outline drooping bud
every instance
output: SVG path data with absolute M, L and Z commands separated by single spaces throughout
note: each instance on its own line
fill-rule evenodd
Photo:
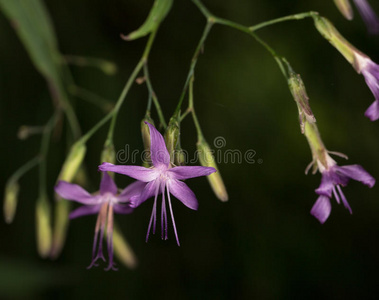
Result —
M 126 240 L 123 236 L 118 226 L 114 225 L 113 234 L 113 238 L 114 252 L 117 257 L 123 264 L 132 269 L 136 268 L 138 261 L 135 254 L 130 246 Z
M 343 37 L 329 20 L 323 17 L 316 15 L 313 16 L 315 26 L 322 36 L 332 44 L 345 58 L 350 64 L 354 65 L 355 57 L 355 53 L 359 51 Z
M 4 208 L 3 206 L 5 222 L 9 224 L 12 223 L 14 218 L 17 206 L 18 200 L 19 186 L 18 182 L 17 182 L 13 180 L 9 180 L 6 184 L 5 188 L 4 201 Z
M 142 118 L 141 125 L 141 129 L 142 137 L 144 148 L 143 162 L 143 166 L 148 167 L 152 166 L 151 165 L 150 150 L 151 140 L 149 126 L 144 122 L 147 122 L 153 125 L 154 125 L 154 121 L 150 116 L 150 114 L 148 111 L 143 119 Z
M 106 142 L 104 146 L 103 150 L 101 154 L 101 163 L 106 162 L 108 162 L 114 164 L 116 163 L 116 156 L 115 149 L 113 143 Z
M 86 151 L 86 145 L 80 142 L 78 142 L 73 145 L 64 163 L 59 175 L 58 180 L 64 180 L 62 181 L 72 182 L 72 181 L 76 174 L 79 169 L 79 168 L 83 161 Z
M 55 216 L 54 223 L 53 239 L 52 243 L 50 256 L 54 259 L 59 255 L 63 247 L 65 241 L 69 220 L 68 216 L 70 209 L 70 205 L 69 201 L 65 201 L 56 194 Z M 58 178 L 58 180 L 64 180 L 62 181 L 72 182 L 78 171 L 82 163 L 85 156 L 86 150 L 86 145 L 80 142 L 76 142 L 72 147 L 64 163 Z
M 197 142 L 197 148 L 200 162 L 202 166 L 211 167 L 215 168 L 218 171 L 207 176 L 207 178 L 210 184 L 212 189 L 217 197 L 223 202 L 228 201 L 228 195 L 220 173 L 213 154 L 212 151 L 207 143 L 203 138 Z
M 35 214 L 36 220 L 36 229 L 37 249 L 40 256 L 44 258 L 48 256 L 50 252 L 51 248 L 52 239 L 51 218 L 51 209 L 46 195 L 42 195 L 37 201 Z
M 176 117 L 172 117 L 166 129 L 165 134 L 165 141 L 167 149 L 170 155 L 170 159 L 172 163 L 175 159 L 175 155 L 174 151 L 175 151 L 178 144 L 180 133 L 180 127 L 178 119 Z
M 344 17 L 349 20 L 352 20 L 354 15 L 353 12 L 352 8 L 350 4 L 349 0 L 334 0 L 335 3 L 337 7 Z
M 304 133 L 305 121 L 312 123 L 317 122 L 310 107 L 309 102 L 309 98 L 306 92 L 305 87 L 300 75 L 295 73 L 292 69 L 288 64 L 289 73 L 289 77 L 288 82 L 289 88 L 297 105 L 299 113 L 299 120 L 300 124 L 301 132 Z

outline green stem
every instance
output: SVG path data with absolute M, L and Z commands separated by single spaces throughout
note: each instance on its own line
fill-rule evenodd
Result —
M 151 107 L 151 101 L 154 101 L 155 108 L 156 108 L 161 125 L 165 128 L 164 129 L 167 127 L 167 123 L 166 122 L 156 94 L 153 89 L 150 78 L 147 63 L 145 63 L 143 68 L 144 70 L 144 74 L 149 93 L 149 99 L 148 104 L 147 111 L 150 111 Z
M 282 22 L 296 20 L 301 20 L 306 18 L 313 17 L 316 15 L 318 15 L 318 13 L 313 11 L 309 11 L 311 12 L 307 12 L 291 15 L 279 18 L 264 22 L 258 24 L 250 27 L 249 28 L 250 31 L 254 31 L 258 30 L 267 26 L 273 25 Z
M 40 155 L 30 160 L 14 172 L 8 180 L 8 183 L 12 183 L 16 182 L 26 173 L 34 167 L 38 165 L 40 163 L 41 159 Z
M 58 114 L 58 112 L 56 111 L 45 126 L 44 131 L 42 138 L 40 153 L 39 179 L 39 191 L 41 197 L 41 195 L 45 195 L 47 194 L 46 183 L 46 164 L 47 156 L 49 145 L 51 133 L 57 120 Z
M 189 106 L 188 111 L 191 111 L 195 127 L 197 132 L 198 138 L 199 141 L 204 139 L 204 137 L 201 129 L 200 124 L 197 117 L 194 107 L 193 92 L 193 81 L 194 81 L 193 77 L 192 77 L 189 84 Z
M 101 109 L 106 112 L 108 112 L 113 108 L 113 104 L 108 100 L 94 93 L 93 92 L 77 86 L 75 85 L 74 85 L 69 88 L 69 91 L 72 95 L 77 97 L 99 107 Z
M 207 37 L 215 21 L 210 14 L 205 27 L 203 33 L 199 42 L 193 56 L 190 67 L 184 87 L 174 114 L 174 116 L 179 116 L 181 107 L 189 84 L 194 74 L 194 70 L 196 66 L 197 61 L 204 44 Z M 204 8 L 205 13 L 209 14 L 209 12 Z M 198 2 L 197 0 L 193 0 L 194 2 Z

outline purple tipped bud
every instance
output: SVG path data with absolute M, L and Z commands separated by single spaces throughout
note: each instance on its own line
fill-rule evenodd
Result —
M 337 7 L 344 17 L 349 20 L 352 20 L 354 15 L 353 16 L 353 11 L 351 6 L 349 0 L 334 0 L 335 3 Z

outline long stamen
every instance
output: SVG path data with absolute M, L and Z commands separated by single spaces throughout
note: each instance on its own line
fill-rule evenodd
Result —
M 93 267 L 94 266 L 99 266 L 95 263 L 100 257 L 104 262 L 105 260 L 102 250 L 102 242 L 105 224 L 106 219 L 106 215 L 108 207 L 108 205 L 106 202 L 101 208 L 99 213 L 98 216 L 95 229 L 95 235 L 94 239 L 92 255 L 92 259 L 91 264 L 86 268 L 89 269 Z M 98 244 L 98 247 L 96 257 L 95 255 L 97 246 Z
M 174 217 L 173 211 L 172 208 L 170 194 L 169 190 L 169 186 L 167 183 L 166 188 L 167 188 L 168 202 L 170 210 L 172 220 L 173 224 L 174 231 L 176 238 L 176 240 L 179 247 L 180 245 L 178 236 L 175 222 Z
M 155 193 L 155 196 L 154 203 L 150 220 L 146 237 L 146 242 L 148 242 L 148 240 L 152 223 L 154 219 L 153 235 L 154 233 L 155 235 L 156 212 L 156 205 L 159 188 L 159 185 L 157 185 Z
M 162 184 L 161 189 L 162 197 L 161 216 L 161 238 L 167 240 L 167 215 L 166 211 L 165 194 L 165 185 Z
M 108 267 L 104 269 L 106 270 L 104 271 L 109 271 L 110 269 L 115 270 L 117 270 L 113 262 L 113 216 L 113 207 L 110 203 L 108 210 L 107 225 L 107 246 L 109 261 Z
M 336 188 L 337 187 L 333 186 L 333 193 L 336 200 L 339 205 L 340 203 L 340 199 L 337 192 L 336 193 Z
M 352 214 L 352 210 L 348 202 L 347 201 L 346 197 L 344 195 L 340 186 L 338 185 L 337 184 L 337 188 L 340 195 L 343 203 L 346 209 L 347 208 L 349 210 L 350 214 Z

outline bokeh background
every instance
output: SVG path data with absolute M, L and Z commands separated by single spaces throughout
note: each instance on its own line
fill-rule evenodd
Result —
M 16 218 L 12 225 L 0 224 L 0 299 L 50 299 L 112 299 L 119 297 L 126 299 L 305 299 L 375 299 L 379 291 L 379 219 L 378 186 L 371 189 L 353 181 L 344 190 L 353 210 L 353 215 L 333 200 L 331 218 L 322 226 L 308 213 L 317 197 L 313 190 L 319 186 L 320 174 L 304 176 L 304 170 L 312 158 L 307 143 L 300 133 L 296 107 L 281 73 L 271 56 L 251 38 L 230 28 L 214 26 L 196 68 L 195 103 L 203 131 L 210 144 L 218 135 L 226 139 L 226 145 L 223 149 L 256 150 L 256 163 L 224 163 L 219 166 L 231 199 L 222 204 L 213 194 L 206 180 L 202 178 L 187 181 L 201 202 L 198 212 L 190 211 L 177 201 L 173 204 L 181 245 L 177 248 L 172 230 L 166 243 L 155 234 L 146 245 L 145 236 L 152 205 L 150 200 L 129 216 L 115 216 L 138 257 L 139 267 L 133 271 L 121 265 L 118 272 L 104 272 L 102 268 L 85 270 L 89 264 L 96 216 L 91 216 L 71 221 L 66 245 L 62 255 L 55 261 L 41 259 L 36 252 L 34 210 L 37 193 L 37 168 L 23 177 Z M 323 139 L 328 149 L 347 153 L 349 161 L 337 158 L 339 164 L 362 164 L 374 177 L 379 178 L 379 124 L 368 120 L 362 115 L 374 99 L 363 79 L 316 31 L 311 20 L 284 23 L 259 31 L 260 35 L 280 54 L 285 56 L 304 80 Z M 131 42 L 122 41 L 119 35 L 137 29 L 146 16 L 153 1 L 121 0 L 104 1 L 96 0 L 44 0 L 51 16 L 62 53 L 109 59 L 118 65 L 118 74 L 107 77 L 95 68 L 71 68 L 75 83 L 115 102 L 143 50 L 147 38 Z M 1 162 L 0 187 L 3 192 L 6 180 L 18 167 L 39 152 L 40 136 L 35 136 L 23 142 L 16 137 L 20 125 L 43 125 L 52 112 L 51 100 L 44 80 L 32 64 L 23 46 L 4 15 L 0 13 L 0 154 Z M 206 21 L 190 0 L 175 2 L 172 10 L 161 27 L 149 60 L 151 78 L 167 119 L 172 114 L 184 83 L 192 55 Z M 220 16 L 247 25 L 290 14 L 314 10 L 331 19 L 345 37 L 374 60 L 379 63 L 379 36 L 370 36 L 356 10 L 352 23 L 343 18 L 332 1 L 304 0 L 285 1 L 275 0 L 257 1 L 240 0 L 236 1 L 204 1 L 211 11 Z M 146 109 L 147 91 L 144 85 L 134 85 L 119 115 L 116 130 L 115 148 L 120 151 L 127 144 L 133 149 L 142 149 L 140 122 Z M 99 180 L 97 165 L 107 129 L 106 125 L 90 140 L 85 161 L 92 191 L 96 190 Z M 105 113 L 85 101 L 76 100 L 76 110 L 84 133 Z M 53 143 L 50 154 L 49 173 L 50 198 L 54 199 L 52 189 L 65 155 L 64 146 Z M 196 134 L 190 117 L 182 123 L 182 146 L 191 153 L 195 152 Z M 115 176 L 120 187 L 132 181 L 128 178 Z M 377 1 L 370 1 L 375 10 L 379 13 Z

